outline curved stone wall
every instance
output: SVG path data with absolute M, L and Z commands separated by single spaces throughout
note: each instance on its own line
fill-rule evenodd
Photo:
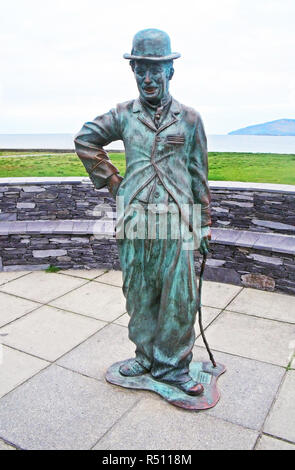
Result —
M 51 265 L 67 268 L 84 268 L 101 267 L 119 269 L 120 267 L 115 239 L 113 238 L 112 221 L 115 217 L 115 203 L 106 190 L 95 190 L 87 178 L 70 178 L 9 178 L 0 180 L 0 270 L 33 269 L 43 269 Z M 206 279 L 271 290 L 276 290 L 295 294 L 295 186 L 226 182 L 211 182 L 213 226 L 213 236 L 211 251 L 206 270 Z M 103 216 L 109 220 L 109 238 L 101 238 L 99 220 Z M 97 206 L 102 204 L 106 205 L 106 213 L 98 213 Z M 196 252 L 196 269 L 199 269 L 199 258 Z
M 115 203 L 106 189 L 96 190 L 88 178 L 69 178 L 1 178 L 0 183 L 0 221 L 59 220 L 89 219 L 97 218 L 95 207 L 103 202 L 115 209 Z M 295 235 L 295 186 L 248 183 L 220 182 L 210 182 L 212 198 L 212 214 L 213 226 L 223 228 L 247 229 L 267 233 L 282 233 Z

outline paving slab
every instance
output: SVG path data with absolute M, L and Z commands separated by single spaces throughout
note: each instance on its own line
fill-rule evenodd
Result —
M 87 282 L 85 279 L 76 278 L 68 276 L 61 276 L 55 273 L 33 272 L 28 275 L 8 283 L 0 287 L 1 291 L 20 296 L 32 300 L 43 303 L 46 303 L 53 299 L 66 293 L 67 292 L 80 286 Z
M 249 288 L 244 288 L 226 309 L 231 311 L 248 314 L 271 319 L 293 323 L 295 323 L 295 296 L 286 295 L 277 293 L 267 292 Z
M 49 363 L 45 361 L 8 347 L 2 344 L 2 351 L 0 365 L 0 373 L 1 377 L 0 386 L 0 397 L 2 397 L 19 385 L 49 365 Z
M 212 348 L 220 351 L 282 366 L 287 366 L 289 362 L 290 351 L 289 346 L 294 339 L 295 335 L 295 325 L 254 317 L 247 315 L 225 311 L 206 329 L 206 336 L 209 343 Z M 198 338 L 195 345 L 202 346 L 202 339 Z
M 31 313 L 0 329 L 0 333 L 6 335 L 2 337 L 2 343 L 47 360 L 53 361 L 72 349 L 97 331 L 105 326 L 105 323 L 91 318 L 87 318 L 73 313 L 63 311 L 53 307 L 48 306 L 44 306 Z
M 1 307 L 0 314 L 0 327 L 4 326 L 5 324 L 9 323 L 31 311 L 36 308 L 40 307 L 40 303 L 34 302 L 28 300 L 13 296 L 13 295 L 0 292 L 0 303 Z
M 103 274 L 105 270 L 103 269 L 88 269 L 90 270 L 82 269 L 71 269 L 67 270 L 62 270 L 58 273 L 62 274 L 90 280 L 92 280 Z
M 16 450 L 15 448 L 7 444 L 3 441 L 0 438 L 0 448 L 1 452 L 3 450 Z
M 111 322 L 123 314 L 126 310 L 125 303 L 126 303 L 121 289 L 113 286 L 100 283 L 95 281 L 87 283 L 87 284 L 51 302 L 51 304 L 60 308 L 105 321 Z
M 128 327 L 129 322 L 130 318 L 128 314 L 129 313 L 126 313 L 124 314 L 115 320 L 114 323 L 125 327 Z
M 202 308 L 202 323 L 204 328 L 207 328 L 208 325 L 212 323 L 221 312 L 221 310 L 215 308 L 204 306 Z M 198 321 L 198 316 L 195 325 L 196 336 L 200 335 L 200 333 Z
M 149 450 L 191 450 L 252 449 L 258 434 L 256 431 L 250 430 L 205 414 L 178 409 L 159 398 L 148 397 L 143 399 L 116 423 L 97 444 L 93 449 L 114 450 L 112 449 Z
M 135 346 L 128 338 L 128 333 L 127 329 L 119 325 L 111 324 L 102 329 L 96 334 L 64 356 L 58 362 L 58 364 L 91 377 L 104 380 L 106 370 L 114 363 L 134 356 Z
M 217 283 L 217 282 L 206 281 L 203 283 L 202 302 L 203 305 L 217 308 L 221 309 L 225 308 L 228 303 L 241 291 L 241 287 L 228 284 Z
M 256 450 L 295 450 L 295 443 L 294 445 L 282 440 L 271 437 L 263 434 L 257 445 L 255 449 Z
M 13 280 L 21 277 L 30 273 L 30 271 L 21 271 L 17 272 L 0 272 L 0 286 L 4 286 L 2 285 L 5 284 Z
M 4 360 L 0 366 L 1 381 L 0 386 L 0 437 L 0 449 L 7 447 L 13 449 L 5 441 L 19 447 L 31 449 L 89 449 L 94 446 L 98 449 L 250 449 L 254 447 L 258 434 L 270 408 L 294 348 L 295 328 L 292 312 L 294 305 L 294 297 L 206 281 L 205 286 L 203 316 L 210 346 L 224 352 L 214 352 L 216 359 L 226 365 L 228 370 L 219 380 L 221 400 L 215 408 L 204 413 L 189 412 L 175 408 L 154 394 L 121 389 L 104 382 L 105 369 L 114 362 L 133 356 L 134 346 L 128 338 L 128 316 L 125 312 L 125 301 L 120 287 L 122 283 L 120 271 L 87 270 L 65 270 L 58 273 L 0 272 L 0 305 L 5 307 L 0 314 L 0 338 Z M 260 450 L 291 449 L 295 446 L 294 379 L 288 379 L 295 370 L 290 370 L 267 420 L 263 435 L 255 447 Z M 200 337 L 194 350 L 197 359 L 209 360 Z M 38 307 L 37 301 L 55 303 L 62 301 L 63 305 Z M 48 367 L 48 361 L 58 360 L 58 365 Z M 227 311 L 220 313 L 228 303 Z M 105 323 L 115 321 L 110 326 Z
M 45 449 L 69 450 L 90 449 L 107 430 L 136 402 L 137 398 L 135 394 L 111 386 L 54 365 L 52 365 L 0 400 L 0 435 L 6 440 L 23 449 Z
M 294 401 L 295 393 L 295 371 L 290 369 L 287 373 L 283 384 L 281 388 L 277 399 L 264 426 L 264 431 L 270 434 L 295 443 L 295 399 Z
M 99 277 L 96 281 L 101 282 L 119 287 L 122 287 L 123 282 L 122 279 L 122 271 L 114 270 L 112 270 L 108 272 Z
M 245 427 L 260 430 L 270 409 L 279 387 L 285 372 L 284 368 L 240 357 L 214 351 L 214 356 L 217 362 L 226 365 L 227 371 L 218 380 L 218 387 L 221 392 L 221 398 L 218 404 L 213 408 L 205 413 L 209 415 L 217 417 Z M 194 347 L 194 360 L 208 360 L 208 354 L 204 348 Z

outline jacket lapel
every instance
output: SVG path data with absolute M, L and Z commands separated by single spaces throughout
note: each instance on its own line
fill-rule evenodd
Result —
M 159 133 L 179 120 L 178 116 L 181 110 L 180 108 L 180 104 L 173 98 L 172 97 L 172 102 L 169 110 L 162 123 L 157 131 Z
M 148 127 L 155 132 L 157 132 L 157 129 L 151 118 L 151 117 L 145 110 L 138 97 L 134 102 L 133 105 L 133 113 L 138 113 L 138 116 L 137 116 L 140 121 Z
M 133 113 L 138 113 L 138 119 L 145 125 L 158 134 L 168 127 L 173 124 L 179 120 L 178 115 L 181 111 L 180 104 L 172 97 L 172 102 L 169 110 L 163 121 L 158 129 L 156 127 L 149 114 L 145 110 L 138 97 L 133 104 Z

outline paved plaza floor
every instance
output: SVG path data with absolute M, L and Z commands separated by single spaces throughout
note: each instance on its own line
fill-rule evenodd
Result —
M 128 337 L 128 318 L 121 289 L 121 275 L 120 271 L 87 270 L 69 270 L 56 273 L 34 272 L 0 272 L 0 449 L 149 449 L 187 450 L 196 449 L 276 449 L 295 450 L 295 297 L 212 282 L 204 282 L 203 311 L 207 337 L 218 361 L 226 365 L 228 371 L 218 380 L 222 398 L 215 408 L 202 412 L 191 412 L 174 407 L 153 393 L 120 388 L 106 382 L 104 376 L 106 370 L 112 363 L 133 356 L 134 348 Z M 197 337 L 194 352 L 195 360 L 207 360 L 207 354 L 196 327 Z

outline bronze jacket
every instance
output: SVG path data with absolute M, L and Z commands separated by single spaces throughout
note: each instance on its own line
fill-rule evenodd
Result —
M 109 177 L 118 171 L 108 158 L 102 147 L 114 141 L 122 140 L 125 146 L 126 164 L 126 174 L 119 187 L 117 196 L 124 196 L 124 203 L 126 207 L 153 181 L 161 186 L 160 191 L 154 190 L 153 197 L 153 203 L 161 203 L 173 200 L 179 205 L 184 204 L 201 204 L 201 226 L 211 225 L 210 210 L 210 193 L 208 183 L 208 170 L 207 143 L 202 121 L 200 115 L 193 109 L 181 104 L 172 98 L 172 102 L 169 110 L 157 129 L 149 114 L 138 99 L 119 104 L 107 113 L 99 116 L 92 121 L 85 123 L 75 139 L 76 152 L 82 161 L 95 187 L 99 189 L 105 186 Z

